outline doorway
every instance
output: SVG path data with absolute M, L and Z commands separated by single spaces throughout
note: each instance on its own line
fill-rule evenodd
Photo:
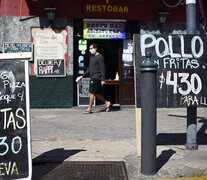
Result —
M 83 39 L 83 33 L 82 35 L 83 26 L 81 18 L 76 20 L 74 20 L 74 105 L 77 105 L 77 84 L 75 81 L 76 78 L 81 75 L 85 72 L 89 64 L 89 51 L 88 51 L 90 43 L 97 43 L 99 48 L 98 47 L 98 51 L 104 56 L 105 62 L 105 68 L 106 74 L 105 78 L 107 81 L 114 80 L 117 72 L 119 76 L 119 80 L 116 84 L 112 83 L 113 84 L 109 83 L 103 86 L 103 94 L 107 100 L 113 101 L 111 102 L 115 104 L 128 105 L 135 104 L 134 87 L 134 69 L 133 65 L 131 66 L 125 66 L 125 63 L 123 61 L 123 45 L 126 40 L 120 39 Z M 96 100 L 96 104 L 100 104 L 100 102 Z M 129 30 L 129 25 L 127 27 Z

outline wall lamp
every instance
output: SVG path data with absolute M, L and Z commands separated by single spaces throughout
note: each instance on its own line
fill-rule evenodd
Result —
M 167 18 L 169 14 L 168 12 L 165 12 L 161 9 L 160 8 L 156 14 L 158 24 L 162 24 L 166 23 Z
M 55 18 L 55 17 L 57 10 L 56 8 L 51 7 L 49 8 L 45 8 L 44 11 L 45 11 L 50 22 L 51 25 L 52 23 L 52 22 Z

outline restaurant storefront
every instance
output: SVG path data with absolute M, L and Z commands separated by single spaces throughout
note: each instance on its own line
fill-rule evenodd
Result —
M 166 0 L 158 0 L 155 5 L 153 0 L 132 0 L 128 1 L 120 0 L 92 0 L 74 1 L 62 0 L 58 1 L 24 0 L 0 0 L 0 23 L 0 43 L 3 47 L 3 42 L 32 42 L 34 45 L 34 60 L 30 64 L 30 95 L 31 107 L 36 108 L 65 108 L 79 105 L 79 91 L 75 79 L 84 73 L 89 63 L 89 58 L 88 47 L 93 42 L 98 43 L 100 53 L 102 53 L 105 59 L 106 75 L 106 84 L 104 87 L 104 94 L 106 98 L 110 99 L 113 103 L 127 105 L 135 103 L 134 90 L 134 74 L 133 51 L 133 34 L 146 33 L 185 33 L 185 4 L 180 3 L 175 7 L 170 7 L 165 5 Z M 57 12 L 54 21 L 49 21 L 44 10 L 49 7 L 56 8 Z M 158 24 L 156 13 L 161 12 L 168 12 L 167 22 L 164 24 Z M 0 49 L 3 53 L 3 48 Z M 101 103 L 97 101 L 96 104 Z

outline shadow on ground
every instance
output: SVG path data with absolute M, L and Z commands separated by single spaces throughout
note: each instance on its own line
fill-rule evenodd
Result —
M 175 133 L 171 132 L 173 133 L 159 133 L 157 136 L 157 145 L 185 145 L 186 143 L 186 132 L 180 133 Z M 203 117 L 197 117 L 197 119 L 201 119 L 196 122 L 198 123 L 202 123 L 202 125 L 200 129 L 198 130 L 197 135 L 197 139 L 198 145 L 207 145 L 207 133 L 205 133 L 207 129 L 207 119 L 206 119 Z M 182 118 L 186 118 L 186 129 L 187 127 L 187 116 L 173 115 L 172 115 L 171 114 L 167 116 L 171 116 Z
M 173 133 L 159 133 L 157 136 L 157 145 L 185 145 L 186 143 L 186 132 L 180 133 L 175 133 L 171 132 Z M 207 145 L 207 133 L 205 133 L 207 129 L 207 119 L 206 119 L 203 117 L 197 117 L 197 119 L 201 119 L 196 122 L 198 123 L 202 123 L 202 125 L 198 131 L 197 134 L 197 141 L 198 145 Z M 163 165 L 167 163 L 170 158 L 176 153 L 174 150 L 170 149 L 168 150 L 164 150 L 157 159 L 157 171 L 159 171 L 161 169 Z M 187 116 L 180 116 L 174 115 L 170 115 L 168 116 L 173 116 L 181 118 L 186 118 L 186 125 L 187 123 Z
M 44 153 L 37 157 L 32 160 L 33 165 L 32 170 L 32 180 L 39 180 L 44 176 L 61 164 L 68 158 L 71 156 L 76 154 L 82 151 L 87 151 L 82 149 L 72 150 L 65 150 L 62 148 L 59 149 L 55 149 Z
M 173 155 L 174 154 L 177 152 L 171 149 L 167 150 L 162 151 L 162 153 L 158 156 L 156 160 L 157 164 L 157 172 L 161 169 L 164 164 L 168 162 L 168 161 Z

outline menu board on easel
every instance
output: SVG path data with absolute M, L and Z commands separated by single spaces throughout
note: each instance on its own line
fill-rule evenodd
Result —
M 31 171 L 32 167 L 31 158 L 31 151 L 30 128 L 30 122 L 29 99 L 29 81 L 28 64 L 28 60 L 16 59 L 1 59 L 0 55 L 0 92 L 1 96 L 0 101 L 0 153 L 1 179 L 23 179 L 27 180 L 31 179 Z
M 89 104 L 89 87 L 90 79 L 88 78 L 84 78 L 80 80 L 77 85 L 77 94 L 78 106 L 88 106 Z M 94 106 L 95 104 L 95 98 L 94 100 Z

